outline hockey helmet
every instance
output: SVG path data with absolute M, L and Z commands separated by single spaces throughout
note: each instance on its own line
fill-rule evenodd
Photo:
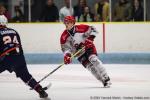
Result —
M 73 22 L 75 24 L 76 21 L 74 17 L 72 16 L 66 16 L 64 19 L 64 23 L 69 22 Z
M 5 15 L 0 15 L 0 25 L 2 26 L 6 26 L 8 22 L 7 17 L 6 19 Z

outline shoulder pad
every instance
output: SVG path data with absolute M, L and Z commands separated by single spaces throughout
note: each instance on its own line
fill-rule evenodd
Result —
M 69 36 L 68 32 L 67 31 L 66 29 L 62 34 L 60 39 L 60 43 L 63 44 L 64 44 Z
M 88 31 L 89 27 L 90 26 L 86 25 L 80 24 L 82 25 L 76 25 L 75 27 L 75 31 L 81 33 Z

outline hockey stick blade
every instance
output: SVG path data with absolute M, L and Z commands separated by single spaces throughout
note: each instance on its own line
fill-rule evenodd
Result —
M 52 83 L 49 83 L 47 86 L 43 87 L 43 90 L 48 90 L 52 85 Z
M 48 90 L 52 85 L 52 83 L 50 83 L 42 88 L 44 89 L 42 90 Z M 30 90 L 33 90 L 33 88 L 30 88 Z

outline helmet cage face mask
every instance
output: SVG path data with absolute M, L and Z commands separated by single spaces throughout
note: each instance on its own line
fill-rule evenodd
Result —
M 0 26 L 7 26 L 8 22 L 6 17 L 4 15 L 0 15 Z

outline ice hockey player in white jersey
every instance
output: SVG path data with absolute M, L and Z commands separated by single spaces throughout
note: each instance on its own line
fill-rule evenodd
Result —
M 94 39 L 98 33 L 96 29 L 92 26 L 86 25 L 75 25 L 75 18 L 72 16 L 66 16 L 64 19 L 64 23 L 66 27 L 66 28 L 62 34 L 60 38 L 60 40 L 61 48 L 64 54 L 64 63 L 67 64 L 71 63 L 72 59 L 71 60 L 71 55 L 78 51 L 80 49 L 84 47 L 85 49 L 83 50 L 76 56 L 79 62 L 94 75 L 97 79 L 103 83 L 104 87 L 110 87 L 111 84 L 110 79 L 106 71 L 97 55 L 97 53 L 95 45 L 93 43 Z

